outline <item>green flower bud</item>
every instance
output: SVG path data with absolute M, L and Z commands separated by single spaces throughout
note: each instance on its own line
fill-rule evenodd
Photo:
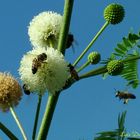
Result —
M 123 6 L 122 6 L 118 4 L 113 3 L 113 4 L 108 5 L 105 9 L 104 12 L 104 16 L 105 20 L 112 24 L 117 24 L 121 22 L 123 20 L 125 13 Z
M 111 76 L 119 75 L 122 71 L 124 67 L 124 65 L 122 61 L 120 60 L 114 60 L 110 61 L 107 65 L 108 74 L 113 75 Z
M 88 56 L 88 60 L 91 64 L 95 64 L 99 63 L 99 62 L 101 58 L 100 54 L 97 52 L 91 52 Z

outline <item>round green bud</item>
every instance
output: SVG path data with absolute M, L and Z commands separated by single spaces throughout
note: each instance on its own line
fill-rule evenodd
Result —
M 113 3 L 113 4 L 108 5 L 105 9 L 104 12 L 104 16 L 105 20 L 112 24 L 117 24 L 121 22 L 123 20 L 125 13 L 123 6 L 122 6 L 118 4 Z
M 124 67 L 124 63 L 120 60 L 113 60 L 111 61 L 107 64 L 108 75 L 109 74 L 113 76 L 118 75 L 122 72 L 122 71 Z
M 88 60 L 91 64 L 95 64 L 99 63 L 99 62 L 101 58 L 100 54 L 97 52 L 91 52 L 88 56 Z

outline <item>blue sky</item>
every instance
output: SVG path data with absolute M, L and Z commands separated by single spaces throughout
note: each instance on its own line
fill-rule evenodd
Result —
M 96 133 L 102 131 L 116 129 L 117 127 L 117 120 L 118 114 L 127 109 L 126 125 L 128 132 L 136 131 L 140 133 L 140 96 L 139 94 L 140 90 L 139 86 L 136 90 L 130 89 L 130 91 L 136 94 L 137 98 L 135 101 L 130 101 L 128 105 L 125 105 L 115 98 L 115 93 L 114 88 L 121 90 L 125 90 L 125 81 L 119 77 L 109 77 L 104 81 L 100 75 L 89 79 L 82 80 L 73 85 L 71 88 L 63 92 L 60 96 L 55 112 L 48 136 L 48 140 L 84 140 L 92 140 Z M 92 0 L 85 1 L 79 0 L 75 0 L 73 10 L 70 32 L 74 34 L 75 39 L 78 43 L 78 46 L 75 45 L 75 54 L 70 48 L 66 53 L 66 59 L 72 63 L 73 63 L 100 28 L 104 24 L 103 11 L 106 6 L 111 3 L 119 3 L 124 6 L 126 13 L 125 18 L 123 22 L 115 26 L 111 25 L 107 28 L 96 42 L 89 52 L 92 50 L 99 51 L 101 54 L 102 59 L 106 59 L 111 53 L 118 42 L 121 42 L 123 36 L 126 36 L 131 28 L 136 34 L 140 29 L 140 19 L 139 10 L 140 0 L 104 0 L 106 1 Z M 27 27 L 31 19 L 40 12 L 51 10 L 62 14 L 63 10 L 64 0 L 35 0 L 37 1 L 29 0 L 19 1 L 15 0 L 11 1 L 6 0 L 2 0 L 0 4 L 0 43 L 0 71 L 4 72 L 5 71 L 9 72 L 19 79 L 18 70 L 20 61 L 23 55 L 28 51 L 32 49 L 27 32 Z M 24 95 L 20 103 L 15 109 L 30 140 L 31 138 L 32 128 L 34 119 L 35 109 L 37 100 L 37 96 L 36 94 L 28 96 Z M 21 139 L 23 139 L 10 113 L 4 113 L 0 112 L 0 120 L 16 134 Z M 47 92 L 43 98 L 43 99 L 40 117 L 40 123 L 44 111 L 47 98 Z M 8 140 L 8 139 L 0 130 L 0 138 L 3 140 Z M 85 62 L 86 56 L 79 64 L 80 65 Z M 86 69 L 87 71 L 92 68 L 91 67 Z

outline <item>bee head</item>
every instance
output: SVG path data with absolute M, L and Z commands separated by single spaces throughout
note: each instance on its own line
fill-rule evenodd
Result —
M 41 53 L 43 54 L 38 55 L 38 60 L 44 61 L 43 60 L 47 59 L 47 55 L 45 53 Z
M 114 97 L 118 97 L 121 92 L 120 91 L 115 89 L 116 93 L 116 96 Z

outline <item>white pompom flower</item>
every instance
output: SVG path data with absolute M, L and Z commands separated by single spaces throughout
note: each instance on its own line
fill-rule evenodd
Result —
M 38 94 L 42 94 L 46 91 L 49 91 L 49 93 L 54 94 L 63 88 L 70 73 L 69 74 L 68 64 L 65 60 L 63 55 L 57 50 L 53 48 L 49 47 L 46 49 L 42 47 L 37 47 L 39 48 L 35 48 L 31 51 L 24 55 L 20 63 L 20 66 L 19 71 L 20 77 L 23 83 L 27 85 L 30 92 L 37 92 Z M 46 59 L 45 59 L 39 63 L 38 67 L 35 68 L 37 68 L 36 71 L 33 71 L 34 66 L 36 66 L 32 63 L 39 58 L 37 57 L 41 55 L 44 54 L 46 55 Z
M 30 38 L 31 44 L 34 46 L 32 47 L 36 47 L 40 46 L 43 47 L 54 46 L 52 47 L 56 48 L 58 42 L 59 34 L 62 22 L 62 16 L 59 14 L 55 12 L 49 11 L 45 12 L 43 12 L 33 18 L 29 25 L 28 30 L 28 34 Z

